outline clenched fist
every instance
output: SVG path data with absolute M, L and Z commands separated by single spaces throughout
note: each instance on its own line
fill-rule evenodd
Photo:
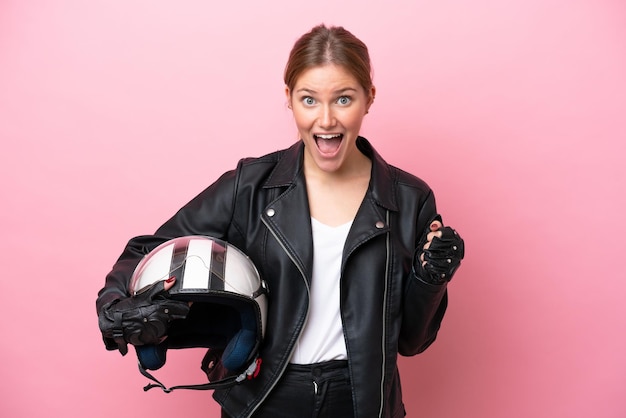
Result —
M 444 227 L 442 221 L 441 216 L 437 215 L 433 221 L 429 224 L 429 229 L 420 243 L 416 252 L 415 269 L 416 274 L 425 281 L 434 284 L 442 284 L 451 280 L 454 273 L 458 268 L 464 256 L 464 241 L 456 231 L 449 227 Z

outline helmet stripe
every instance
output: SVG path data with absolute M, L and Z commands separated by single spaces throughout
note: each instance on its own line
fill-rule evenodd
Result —
M 212 265 L 211 267 L 210 284 L 210 289 L 215 290 L 224 290 L 225 286 L 225 275 L 226 253 L 226 247 L 221 245 L 217 242 L 213 242 L 211 257 L 211 261 Z
M 205 256 L 211 252 L 212 245 L 212 241 L 204 239 L 191 239 L 185 242 L 186 253 L 185 266 L 185 270 L 181 290 L 205 290 L 209 289 L 209 278 L 212 265 L 206 265 L 212 261 Z
M 186 243 L 175 242 L 175 246 L 172 255 L 170 265 L 170 270 L 169 276 L 172 277 L 172 276 L 177 278 L 177 280 L 181 280 L 183 278 L 185 266 L 185 260 L 187 252 L 187 247 Z

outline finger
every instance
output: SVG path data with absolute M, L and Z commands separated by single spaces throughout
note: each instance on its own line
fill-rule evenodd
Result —
M 430 248 L 430 246 L 432 242 L 433 241 L 428 241 L 425 245 L 424 243 L 423 249 L 426 250 L 429 248 Z
M 442 231 L 435 231 L 427 234 L 427 241 L 432 241 L 434 237 L 436 237 L 441 238 L 443 234 Z
M 165 281 L 164 286 L 164 290 L 167 291 L 173 287 L 175 283 L 176 279 L 175 277 L 171 277 L 166 280 Z
M 435 231 L 437 231 L 442 228 L 442 224 L 440 221 L 436 220 L 430 224 L 430 230 L 434 232 Z

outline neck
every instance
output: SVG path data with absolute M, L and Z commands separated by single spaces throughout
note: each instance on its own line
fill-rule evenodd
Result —
M 372 161 L 361 152 L 357 152 L 338 169 L 331 171 L 322 170 L 309 155 L 305 152 L 303 165 L 306 178 L 311 179 L 315 178 L 319 181 L 332 183 L 348 181 L 352 181 L 365 178 L 369 179 L 371 172 Z

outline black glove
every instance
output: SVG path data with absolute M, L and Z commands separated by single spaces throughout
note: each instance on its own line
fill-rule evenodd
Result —
M 187 315 L 190 308 L 187 302 L 168 299 L 169 293 L 164 290 L 164 282 L 160 281 L 145 291 L 135 296 L 115 301 L 103 308 L 99 315 L 99 327 L 104 337 L 113 339 L 117 344 L 119 351 L 124 355 L 128 352 L 127 343 L 139 346 L 147 344 L 158 344 L 166 335 L 170 322 L 176 319 L 184 319 Z
M 434 236 L 428 249 L 423 248 L 427 241 L 426 237 L 430 230 L 426 231 L 422 240 L 418 246 L 414 263 L 416 274 L 426 281 L 432 284 L 442 284 L 450 281 L 454 273 L 458 268 L 464 256 L 464 241 L 456 231 L 449 227 L 444 227 L 441 218 L 438 214 L 435 219 L 428 224 L 430 225 L 435 220 L 441 222 L 442 226 L 439 230 L 442 234 L 441 238 Z

